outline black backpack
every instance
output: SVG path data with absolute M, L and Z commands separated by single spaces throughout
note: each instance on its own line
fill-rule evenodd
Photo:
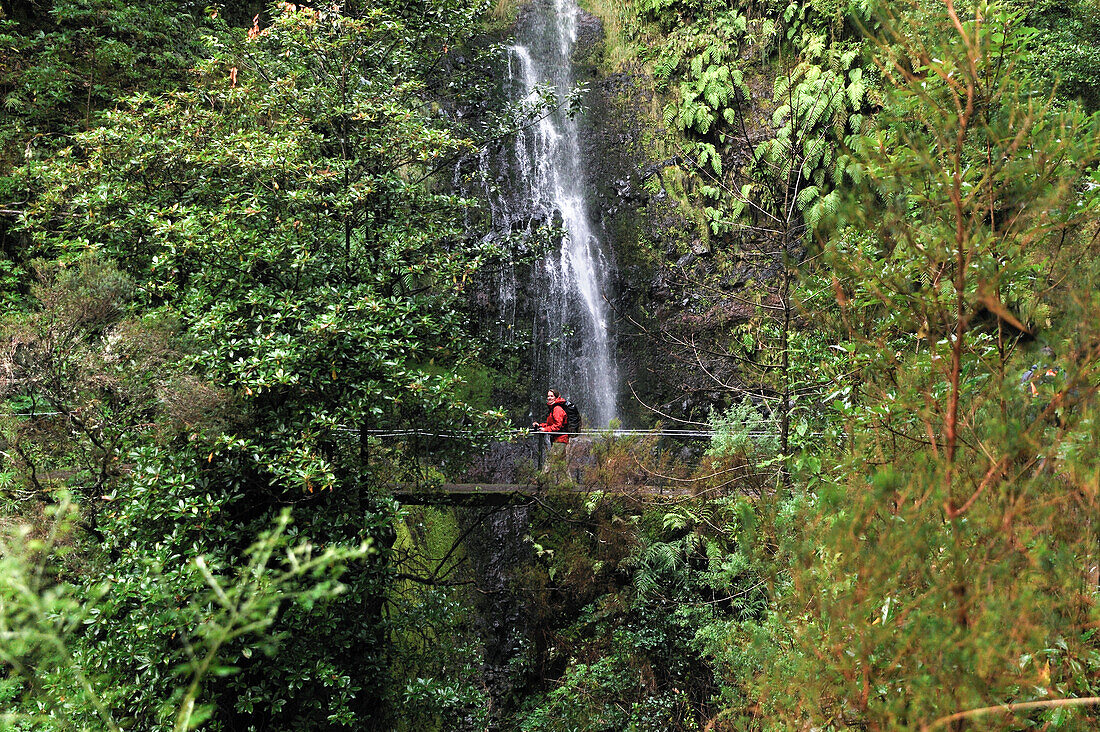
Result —
M 582 420 L 579 410 L 576 405 L 569 401 L 565 401 L 562 406 L 566 414 L 566 421 L 562 431 L 568 434 L 579 434 L 581 431 Z

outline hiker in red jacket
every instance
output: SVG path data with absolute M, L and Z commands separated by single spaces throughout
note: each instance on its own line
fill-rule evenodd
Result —
M 564 433 L 566 422 L 566 413 L 563 406 L 566 401 L 556 389 L 550 389 L 547 393 L 547 404 L 550 409 L 546 422 L 542 423 L 533 422 L 531 427 L 543 432 L 560 433 L 552 436 L 552 442 L 568 444 L 570 435 Z

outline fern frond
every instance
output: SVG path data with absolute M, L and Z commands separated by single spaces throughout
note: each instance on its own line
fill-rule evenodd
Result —
M 790 105 L 782 104 L 773 112 L 772 119 L 772 124 L 776 127 L 780 127 L 784 126 L 784 122 L 791 113 Z
M 805 57 L 813 59 L 819 58 L 823 55 L 826 45 L 826 37 L 822 34 L 805 34 L 802 50 Z
M 826 144 L 824 140 L 820 138 L 815 138 L 807 141 L 803 147 L 804 161 L 804 165 L 815 166 L 823 159 L 825 152 Z
M 846 89 L 846 94 L 850 109 L 859 109 L 865 94 L 865 87 L 863 83 L 857 80 L 850 83 Z
M 702 71 L 704 62 L 704 58 L 702 54 L 693 57 L 690 66 L 691 74 L 696 78 L 702 75 Z
M 796 198 L 796 202 L 799 210 L 804 210 L 821 195 L 821 188 L 812 185 L 800 190 Z
M 670 103 L 664 108 L 662 119 L 665 127 L 672 127 L 677 118 L 680 110 L 676 103 Z
M 791 87 L 795 80 L 791 77 L 781 74 L 776 77 L 773 89 L 773 99 L 780 100 L 786 97 Z
M 848 70 L 859 54 L 859 47 L 854 47 L 841 55 L 841 70 Z M 859 69 L 855 69 L 855 71 L 859 71 Z

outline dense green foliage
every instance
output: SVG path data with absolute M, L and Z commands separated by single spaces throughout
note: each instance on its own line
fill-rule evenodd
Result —
M 777 610 L 785 632 L 759 687 L 768 714 L 794 728 L 803 720 L 855 720 L 873 729 L 946 726 L 955 715 L 992 707 L 992 727 L 1018 728 L 1033 723 L 1078 730 L 1092 725 L 1093 712 L 1069 712 L 1065 698 L 1096 696 L 1095 563 L 1096 463 L 1084 446 L 1095 441 L 1096 337 L 1095 244 L 1098 201 L 1089 178 L 1098 160 L 1097 117 L 1058 111 L 1037 101 L 1015 63 L 1034 36 L 1015 13 L 979 4 L 966 16 L 947 11 L 951 26 L 932 23 L 943 11 L 922 7 L 882 14 L 876 50 L 884 76 L 883 106 L 874 130 L 852 153 L 866 184 L 852 189 L 823 251 L 835 281 L 845 367 L 859 376 L 839 406 L 847 421 L 835 434 L 840 449 L 826 465 L 830 475 L 803 514 L 806 530 L 791 533 L 789 582 Z M 1035 703 L 1032 710 L 1010 715 L 1001 705 Z
M 429 23 L 380 6 L 354 13 L 276 6 L 251 28 L 231 28 L 213 13 L 198 23 L 183 9 L 155 3 L 127 10 L 129 20 L 179 30 L 186 83 L 162 60 L 61 54 L 90 75 L 101 61 L 116 73 L 77 107 L 60 90 L 52 104 L 29 109 L 4 131 L 23 146 L 45 125 L 61 137 L 10 174 L 16 226 L 5 234 L 9 273 L 37 272 L 38 284 L 10 281 L 6 295 L 26 306 L 5 317 L 5 501 L 26 517 L 65 484 L 77 496 L 83 531 L 74 536 L 84 560 L 65 575 L 69 596 L 89 613 L 68 641 L 72 665 L 96 692 L 78 696 L 67 669 L 43 682 L 32 644 L 10 662 L 27 670 L 23 685 L 7 687 L 13 713 L 46 713 L 36 726 L 96 726 L 96 717 L 144 729 L 194 724 L 177 720 L 174 690 L 186 685 L 178 671 L 219 606 L 201 600 L 208 582 L 195 564 L 230 574 L 284 506 L 296 505 L 292 537 L 334 550 L 372 541 L 380 552 L 346 562 L 342 593 L 277 605 L 254 633 L 230 633 L 217 647 L 239 672 L 216 679 L 203 670 L 181 705 L 193 704 L 200 691 L 214 703 L 210 725 L 231 728 L 388 727 L 383 605 L 394 506 L 380 486 L 407 468 L 367 437 L 367 429 L 485 424 L 486 416 L 455 401 L 462 373 L 477 355 L 477 343 L 466 335 L 462 286 L 491 253 L 466 236 L 461 215 L 468 203 L 434 188 L 435 165 L 470 147 L 427 107 L 434 70 L 474 29 L 478 8 L 440 2 Z M 4 27 L 25 68 L 17 80 L 39 90 L 28 68 L 70 79 L 54 51 L 61 48 L 19 15 Z M 69 5 L 61 4 L 49 32 L 68 39 Z M 131 33 L 112 19 L 113 6 L 95 10 L 114 32 Z M 14 109 L 26 95 L 10 77 L 8 103 Z M 164 75 L 142 86 L 145 63 L 157 65 Z M 301 571 L 287 577 L 306 592 L 311 574 Z M 139 47 L 171 51 L 155 37 Z
M 1061 100 L 1078 100 L 1087 111 L 1100 110 L 1100 87 L 1095 60 L 1100 49 L 1097 38 L 1100 33 L 1100 11 L 1095 4 L 1079 0 L 1055 0 L 1033 3 L 1009 3 L 1009 7 L 1020 11 L 1024 22 L 1038 31 L 1026 53 L 1019 58 L 1019 68 L 1042 89 L 1056 89 Z
M 531 508 L 397 508 L 394 482 L 439 483 L 501 420 L 485 408 L 490 390 L 515 379 L 485 354 L 517 358 L 515 344 L 479 344 L 471 289 L 503 254 L 467 225 L 481 219 L 449 185 L 455 161 L 509 132 L 490 111 L 466 128 L 448 111 L 487 100 L 485 5 L 454 0 L 208 9 L 192 3 L 10 0 L 0 5 L 0 300 L 0 724 L 16 729 L 517 729 L 521 730 L 1094 729 L 1099 688 L 1097 401 L 1100 365 L 1098 15 L 1086 0 L 996 4 L 653 0 L 616 6 L 614 22 L 653 77 L 669 162 L 653 179 L 693 212 L 707 261 L 684 275 L 709 314 L 696 333 L 654 328 L 701 366 L 715 393 L 708 446 L 605 435 L 590 442 L 584 468 L 533 477 L 544 492 Z M 655 504 L 632 491 L 656 478 L 686 488 Z M 404 437 L 424 425 L 464 438 Z M 577 496 L 576 485 L 621 489 Z
M 843 149 L 860 130 L 868 107 L 867 82 L 860 60 L 860 43 L 848 33 L 836 37 L 827 9 L 811 4 L 788 3 L 751 7 L 704 7 L 650 5 L 645 8 L 658 22 L 669 23 L 668 10 L 677 9 L 677 22 L 685 25 L 672 31 L 654 66 L 654 75 L 663 84 L 679 79 L 678 94 L 665 108 L 665 123 L 684 133 L 691 146 L 687 148 L 711 234 L 729 241 L 729 235 L 748 225 L 782 237 L 791 226 L 791 211 L 800 213 L 812 228 L 836 204 L 835 187 L 844 185 L 851 173 Z M 758 99 L 771 78 L 771 103 Z
M 201 4 L 102 2 L 98 0 L 80 0 L 37 3 L 15 0 L 4 4 L 0 22 L 0 98 L 5 120 L 0 129 L 0 215 L 0 279 L 5 303 L 25 292 L 28 271 L 9 230 L 12 216 L 19 214 L 26 200 L 23 176 L 13 172 L 19 165 L 48 157 L 67 143 L 66 135 L 91 127 L 98 113 L 125 93 L 165 91 L 183 83 L 200 47 Z
M 752 300 L 748 293 L 722 293 L 729 250 L 745 256 L 795 237 L 812 257 L 786 246 L 778 272 L 799 268 L 787 302 L 784 279 L 756 286 L 761 305 L 742 322 L 717 326 L 716 346 L 691 345 L 695 351 L 724 357 L 705 364 L 719 388 L 756 394 L 762 386 L 794 397 L 805 384 L 813 408 L 801 412 L 818 439 L 790 443 L 787 481 L 742 524 L 741 547 L 753 545 L 772 600 L 766 617 L 733 627 L 715 661 L 722 678 L 716 729 L 959 728 L 973 720 L 990 728 L 1092 728 L 1100 652 L 1096 645 L 1096 463 L 1086 446 L 1095 442 L 1096 338 L 1097 124 L 1074 103 L 1092 106 L 1080 65 L 1060 50 L 1067 35 L 1082 50 L 1095 41 L 1088 9 L 1071 3 L 1030 7 L 917 3 L 884 5 L 811 3 L 791 6 L 652 3 L 641 10 L 671 30 L 654 66 L 657 79 L 680 80 L 664 119 L 683 133 L 710 222 L 729 221 L 709 272 L 697 284 L 714 302 Z M 755 88 L 747 64 L 775 71 L 772 110 L 743 102 Z M 770 377 L 749 369 L 770 362 Z M 797 326 L 783 331 L 792 308 Z M 742 109 L 775 112 L 753 118 Z M 752 348 L 735 347 L 746 334 Z

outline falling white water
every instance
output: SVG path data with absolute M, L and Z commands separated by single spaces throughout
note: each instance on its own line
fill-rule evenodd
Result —
M 617 414 L 618 380 L 607 300 L 613 266 L 593 228 L 586 200 L 587 181 L 577 120 L 568 114 L 564 104 L 574 84 L 571 59 L 576 38 L 578 8 L 574 0 L 553 0 L 553 4 L 537 2 L 533 12 L 540 13 L 517 32 L 517 43 L 509 48 L 508 89 L 515 100 L 537 101 L 540 89 L 553 89 L 560 105 L 544 115 L 537 123 L 517 134 L 508 166 L 513 170 L 512 181 L 518 190 L 494 198 L 494 227 L 504 231 L 550 223 L 558 224 L 565 233 L 560 246 L 543 260 L 536 274 L 543 316 L 535 328 L 538 350 L 537 374 L 547 380 L 541 385 L 559 388 L 580 407 L 587 427 L 605 427 Z

